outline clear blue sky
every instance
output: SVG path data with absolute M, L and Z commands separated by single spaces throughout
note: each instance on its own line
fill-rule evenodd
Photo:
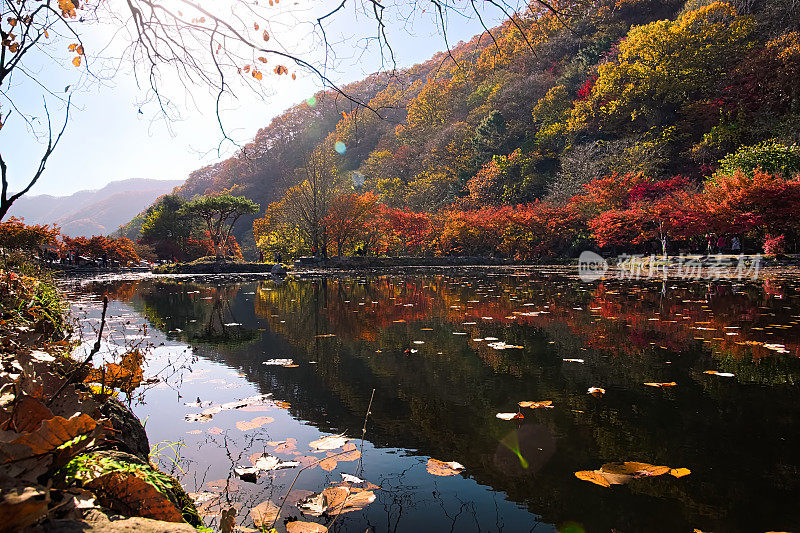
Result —
M 147 94 L 139 88 L 128 64 L 101 83 L 89 80 L 69 63 L 70 56 L 65 55 L 62 62 L 43 61 L 28 68 L 57 95 L 62 96 L 65 85 L 72 84 L 74 106 L 65 137 L 49 161 L 45 173 L 30 194 L 66 195 L 81 189 L 97 189 L 110 182 L 128 178 L 185 179 L 191 171 L 231 155 L 236 148 L 228 143 L 220 156 L 217 151 L 221 137 L 214 113 L 212 96 L 207 89 L 195 88 L 185 91 L 174 84 L 172 94 L 181 113 L 181 119 L 167 123 L 154 104 L 141 105 Z M 298 69 L 296 82 L 288 76 L 274 76 L 268 67 L 263 82 L 270 93 L 265 99 L 246 91 L 238 91 L 238 99 L 226 98 L 223 118 L 230 135 L 239 142 L 246 143 L 277 114 L 302 101 L 321 88 L 321 79 Z M 329 40 L 337 42 L 338 60 L 328 74 L 336 83 L 344 84 L 381 69 L 381 57 L 376 42 L 364 38 L 374 34 L 374 25 L 362 17 L 357 25 L 351 25 L 353 18 L 344 12 L 328 31 Z M 408 66 L 425 60 L 446 46 L 432 13 L 418 11 L 410 22 L 387 17 L 387 32 L 396 56 L 398 67 Z M 0 136 L 0 149 L 8 162 L 12 190 L 17 190 L 37 165 L 45 146 L 33 138 L 19 115 L 13 115 Z M 308 24 L 291 27 L 272 26 L 275 38 L 289 49 L 299 50 L 313 61 L 320 61 L 320 47 L 310 45 Z M 29 80 L 18 75 L 10 91 L 17 105 L 35 115 L 42 117 L 42 90 Z M 451 13 L 447 20 L 447 37 L 451 45 L 483 31 L 478 20 Z M 284 10 L 297 10 L 299 18 L 311 16 L 311 8 L 303 9 L 303 4 L 319 6 L 339 4 L 328 0 L 298 0 Z M 497 9 L 485 7 L 483 13 L 485 23 L 495 26 L 503 17 Z M 48 99 L 54 123 L 62 119 L 64 108 L 51 95 Z M 98 33 L 87 37 L 88 42 L 105 42 L 108 36 Z M 7 101 L 0 101 L 4 114 L 8 109 Z

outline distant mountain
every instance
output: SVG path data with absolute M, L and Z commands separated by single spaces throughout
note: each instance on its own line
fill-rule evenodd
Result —
M 27 224 L 56 224 L 60 226 L 63 234 L 73 237 L 99 235 L 108 235 L 145 209 L 159 197 L 170 192 L 176 187 L 182 184 L 184 180 L 160 180 L 135 178 L 113 182 L 98 190 L 86 190 L 62 197 L 47 195 L 24 196 L 15 202 L 8 215 L 23 218 Z

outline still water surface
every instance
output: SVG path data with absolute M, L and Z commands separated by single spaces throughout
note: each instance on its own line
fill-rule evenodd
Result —
M 175 473 L 188 491 L 202 493 L 207 500 L 201 507 L 210 526 L 218 526 L 220 509 L 237 508 L 237 524 L 253 527 L 249 509 L 264 501 L 281 502 L 298 468 L 263 473 L 254 484 L 237 478 L 233 468 L 252 465 L 253 454 L 267 453 L 306 464 L 326 456 L 307 445 L 325 435 L 345 433 L 359 448 L 364 417 L 374 390 L 361 461 L 343 461 L 302 471 L 277 526 L 282 531 L 284 518 L 295 517 L 330 525 L 331 517 L 303 517 L 292 502 L 341 481 L 341 473 L 354 474 L 381 487 L 369 507 L 338 516 L 331 530 L 359 532 L 496 531 L 785 531 L 800 530 L 800 359 L 800 282 L 774 277 L 758 283 L 580 281 L 560 274 L 537 271 L 478 271 L 403 275 L 361 275 L 251 280 L 226 277 L 95 280 L 72 286 L 75 313 L 88 337 L 97 325 L 102 295 L 111 298 L 108 343 L 150 345 L 145 374 L 162 380 L 134 394 L 134 410 L 144 422 L 161 467 Z M 616 461 L 636 461 L 692 470 L 688 477 L 657 476 L 605 488 L 576 478 L 573 473 Z M 266 404 L 222 411 L 203 423 L 185 419 L 203 409 L 185 405 L 199 400 L 219 404 L 266 393 L 273 394 Z M 464 464 L 464 473 L 447 477 L 432 476 L 425 467 L 430 457 Z M 516 402 L 552 400 L 553 409 L 519 409 Z M 525 419 L 499 420 L 495 414 L 520 410 Z M 271 359 L 292 359 L 292 366 L 263 364 Z M 604 387 L 604 396 L 586 394 L 589 387 Z M 671 387 L 645 386 L 649 382 L 677 384 Z M 735 376 L 706 374 L 709 369 Z

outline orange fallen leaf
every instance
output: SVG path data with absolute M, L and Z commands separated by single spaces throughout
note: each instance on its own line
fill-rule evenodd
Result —
M 453 461 L 447 462 L 442 461 L 432 458 L 430 458 L 427 463 L 427 469 L 428 473 L 438 476 L 450 476 L 458 474 L 466 468 L 459 463 Z
M 672 387 L 677 386 L 677 382 L 645 382 L 644 385 L 652 387 L 658 387 L 662 388 L 667 387 Z
M 526 407 L 534 409 L 539 408 L 553 408 L 552 401 L 521 401 L 517 403 L 521 407 Z
M 242 431 L 246 431 L 258 428 L 270 423 L 274 422 L 274 418 L 262 416 L 263 417 L 257 417 L 250 421 L 242 421 L 236 422 L 236 428 Z
M 607 479 L 598 471 L 579 471 L 575 472 L 575 476 L 579 479 L 586 481 L 605 487 L 610 487 L 611 485 Z
M 675 469 L 670 469 L 669 474 L 677 478 L 679 478 L 690 474 L 691 470 L 687 468 L 679 468 Z
M 328 533 L 328 528 L 324 525 L 312 522 L 293 521 L 286 524 L 287 533 Z

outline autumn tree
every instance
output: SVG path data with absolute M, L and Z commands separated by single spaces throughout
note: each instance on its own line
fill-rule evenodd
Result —
M 349 193 L 339 195 L 333 199 L 327 216 L 322 221 L 330 238 L 330 242 L 334 245 L 337 256 L 342 256 L 346 250 L 355 251 L 360 244 L 362 252 L 371 244 L 372 238 L 371 230 L 374 226 L 376 219 L 380 214 L 377 194 L 369 192 L 362 194 Z
M 182 207 L 180 213 L 200 219 L 204 224 L 212 242 L 218 259 L 224 255 L 229 246 L 229 241 L 233 227 L 238 219 L 245 214 L 256 214 L 260 209 L 259 205 L 244 197 L 227 195 L 200 197 L 189 201 Z
M 15 194 L 8 191 L 12 180 L 6 159 L 0 153 L 0 221 L 17 199 L 28 192 L 39 181 L 51 156 L 66 132 L 74 90 L 85 85 L 78 70 L 64 90 L 63 77 L 50 79 L 46 74 L 64 62 L 84 71 L 101 88 L 123 63 L 132 66 L 138 79 L 144 80 L 145 95 L 169 121 L 177 118 L 174 103 L 186 94 L 179 93 L 200 88 L 210 90 L 216 97 L 216 117 L 223 140 L 230 140 L 221 111 L 228 96 L 247 89 L 263 97 L 269 94 L 268 76 L 295 78 L 297 70 L 307 71 L 357 106 L 367 104 L 341 90 L 325 73 L 338 48 L 354 47 L 354 42 L 335 43 L 328 40 L 327 28 L 338 19 L 347 18 L 355 28 L 367 21 L 376 29 L 377 42 L 389 69 L 395 68 L 395 55 L 385 29 L 391 20 L 404 21 L 421 12 L 439 28 L 447 48 L 446 16 L 451 12 L 459 17 L 483 19 L 477 5 L 434 1 L 432 9 L 420 9 L 420 0 L 407 0 L 388 6 L 380 3 L 343 0 L 335 5 L 316 3 L 303 21 L 296 10 L 279 4 L 278 0 L 258 3 L 247 0 L 231 0 L 203 3 L 192 0 L 129 0 L 125 2 L 107 2 L 103 0 L 16 0 L 3 2 L 0 11 L 0 86 L 4 99 L 0 113 L 0 129 L 11 118 L 24 121 L 35 143 L 44 138 L 41 159 L 29 175 L 18 174 L 13 181 L 23 184 Z M 35 112 L 18 105 L 32 86 L 43 99 L 43 110 Z M 516 6 L 491 4 L 508 17 L 527 4 L 519 0 Z M 565 19 L 558 3 L 535 2 Z M 273 27 L 292 27 L 289 37 L 273 33 Z M 58 108 L 64 119 L 52 122 L 50 110 Z M 310 34 L 304 38 L 296 33 L 307 21 Z M 12 78 L 31 78 L 32 84 L 11 84 Z M 110 42 L 95 42 L 102 35 L 110 36 Z
M 59 246 L 60 231 L 57 226 L 41 225 L 36 224 L 32 225 L 25 224 L 23 220 L 15 217 L 11 217 L 7 220 L 0 222 L 0 248 L 7 251 L 14 250 L 19 250 L 32 252 L 40 246 L 44 245 Z

